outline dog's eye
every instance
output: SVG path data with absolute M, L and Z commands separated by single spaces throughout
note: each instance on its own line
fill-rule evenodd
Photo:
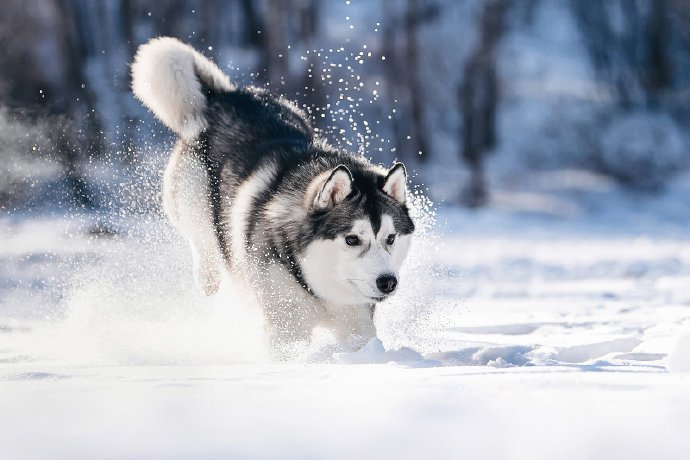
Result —
M 354 235 L 349 235 L 345 237 L 345 241 L 347 245 L 352 246 L 357 246 L 361 244 L 361 242 L 358 236 Z
M 387 245 L 391 245 L 395 242 L 396 234 L 391 234 L 387 236 L 386 243 Z

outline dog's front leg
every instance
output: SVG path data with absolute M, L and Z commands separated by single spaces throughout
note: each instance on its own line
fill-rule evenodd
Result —
M 376 330 L 371 309 L 367 306 L 352 306 L 350 307 L 339 307 L 336 309 L 329 309 L 328 325 L 332 329 L 340 343 L 342 345 L 353 351 L 359 350 L 371 340 L 376 337 Z

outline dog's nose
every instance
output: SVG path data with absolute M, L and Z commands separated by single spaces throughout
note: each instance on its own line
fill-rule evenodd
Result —
M 376 283 L 377 287 L 382 293 L 389 294 L 395 290 L 397 286 L 397 280 L 395 276 L 391 275 L 382 275 L 377 278 Z

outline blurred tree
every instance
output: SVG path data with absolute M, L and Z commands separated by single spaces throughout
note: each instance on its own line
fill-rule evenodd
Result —
M 671 47 L 673 29 L 670 20 L 669 0 L 593 0 L 585 2 L 572 0 L 571 5 L 592 63 L 598 78 L 602 81 L 611 85 L 618 104 L 624 110 L 659 107 L 666 92 L 673 84 L 673 66 L 669 54 Z
M 405 144 L 404 138 L 406 129 L 404 120 L 398 110 L 398 101 L 402 99 L 405 100 L 407 93 L 405 85 L 402 59 L 400 55 L 401 44 L 400 46 L 401 36 L 399 31 L 398 22 L 395 18 L 396 11 L 393 9 L 387 12 L 393 16 L 387 19 L 383 32 L 382 47 L 382 54 L 385 59 L 384 64 L 384 68 L 386 80 L 386 92 L 388 105 L 396 110 L 396 116 L 392 117 L 391 123 L 393 134 L 393 140 L 394 148 L 400 158 L 404 159 L 406 153 L 403 147 Z
M 51 153 L 63 166 L 65 176 L 73 201 L 82 206 L 92 207 L 95 202 L 83 175 L 81 163 L 87 156 L 100 154 L 101 144 L 98 140 L 100 121 L 95 112 L 93 94 L 83 88 L 85 63 L 81 49 L 77 25 L 68 0 L 41 0 L 39 5 L 19 0 L 9 0 L 3 3 L 3 14 L 0 18 L 0 44 L 6 56 L 1 74 L 0 97 L 6 105 L 21 110 L 36 121 L 50 115 L 50 135 L 53 140 Z M 87 135 L 86 145 L 81 144 L 74 122 L 74 117 L 80 117 Z
M 317 124 L 321 123 L 322 119 L 318 114 L 325 105 L 324 85 L 321 79 L 321 63 L 317 56 L 317 41 L 319 37 L 322 12 L 322 3 L 317 0 L 267 0 L 263 2 L 243 0 L 241 5 L 245 22 L 243 43 L 254 48 L 260 53 L 259 72 L 259 79 L 268 84 L 278 93 L 296 95 L 299 102 L 308 108 Z M 291 69 L 290 53 L 293 48 L 305 49 L 306 56 L 306 65 L 297 69 L 293 61 Z
M 241 5 L 243 13 L 243 21 L 244 25 L 243 32 L 243 43 L 257 49 L 263 48 L 264 42 L 263 23 L 259 14 L 256 0 L 241 0 Z
M 192 8 L 189 8 L 187 0 L 158 0 L 155 4 L 154 14 L 149 15 L 153 21 L 153 27 L 155 31 L 155 35 L 176 36 L 185 39 L 188 41 L 197 38 L 189 36 L 185 22 L 188 21 Z
M 419 0 L 406 0 L 402 7 L 386 9 L 390 16 L 383 32 L 383 51 L 388 93 L 389 104 L 396 109 L 397 114 L 393 121 L 393 127 L 395 147 L 401 158 L 406 159 L 414 158 L 424 163 L 432 156 L 429 141 L 429 130 L 426 124 L 426 108 L 420 56 L 419 29 L 439 17 L 440 5 L 435 2 L 426 2 Z
M 428 20 L 430 16 L 429 11 L 423 11 L 423 2 L 419 0 L 407 0 L 407 10 L 405 15 L 406 55 L 406 67 L 407 85 L 409 93 L 410 112 L 412 120 L 412 136 L 413 144 L 412 151 L 417 153 L 421 162 L 426 162 L 430 155 L 428 132 L 425 121 L 425 113 L 422 78 L 420 74 L 421 68 L 419 56 L 418 30 L 424 19 Z M 434 16 L 438 12 L 434 10 Z
M 669 114 L 687 114 L 687 108 L 677 109 L 678 105 L 686 106 L 688 101 L 678 98 L 679 90 L 684 91 L 688 84 L 687 63 L 689 59 L 687 27 L 690 13 L 687 3 L 676 0 L 594 0 L 587 2 L 572 0 L 571 6 L 597 79 L 609 88 L 615 102 L 608 110 L 599 147 L 592 159 L 594 168 L 631 188 L 650 191 L 661 190 L 671 177 L 688 163 L 687 154 L 683 154 L 681 130 L 678 121 L 687 123 L 687 117 L 671 118 Z M 679 47 L 680 42 L 685 42 L 685 46 Z
M 459 104 L 463 122 L 460 144 L 462 156 L 470 168 L 470 180 L 462 195 L 462 202 L 470 207 L 479 207 L 486 203 L 488 195 L 484 173 L 484 156 L 496 146 L 496 114 L 498 102 L 498 80 L 496 66 L 498 44 L 504 33 L 504 18 L 510 3 L 506 0 L 483 0 L 481 14 L 479 22 L 477 43 L 463 68 L 463 82 L 459 90 Z
M 262 61 L 261 68 L 265 71 L 264 80 L 272 86 L 279 92 L 283 91 L 280 86 L 289 72 L 287 53 L 288 18 L 290 17 L 290 5 L 289 0 L 267 0 L 264 19 L 264 30 L 261 32 L 264 37 L 262 53 Z
M 299 3 L 300 31 L 300 40 L 307 52 L 306 64 L 298 93 L 303 95 L 302 102 L 309 110 L 316 125 L 323 125 L 325 119 L 320 116 L 320 112 L 325 109 L 325 100 L 324 87 L 322 79 L 321 64 L 317 56 L 318 52 L 316 42 L 318 38 L 320 17 L 321 12 L 320 3 L 316 0 L 303 0 Z

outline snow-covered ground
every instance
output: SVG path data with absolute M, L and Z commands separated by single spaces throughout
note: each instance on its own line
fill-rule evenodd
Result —
M 435 234 L 421 238 L 406 271 L 401 292 L 376 312 L 380 339 L 356 354 L 335 353 L 323 330 L 299 361 L 275 363 L 268 360 L 264 351 L 259 317 L 241 291 L 229 285 L 214 299 L 202 299 L 192 289 L 186 247 L 162 219 L 110 221 L 111 235 L 89 217 L 8 216 L 0 221 L 0 459 L 30 459 L 411 458 L 525 459 L 544 458 L 688 458 L 690 448 L 690 373 L 690 339 L 682 338 L 690 315 L 690 230 L 687 224 L 687 186 L 676 185 L 662 198 L 628 198 L 614 191 L 600 197 L 590 192 L 578 205 L 536 192 L 522 196 L 497 192 L 494 208 L 477 213 L 441 208 Z M 548 197 L 551 212 L 533 212 Z M 561 205 L 573 212 L 558 214 Z

